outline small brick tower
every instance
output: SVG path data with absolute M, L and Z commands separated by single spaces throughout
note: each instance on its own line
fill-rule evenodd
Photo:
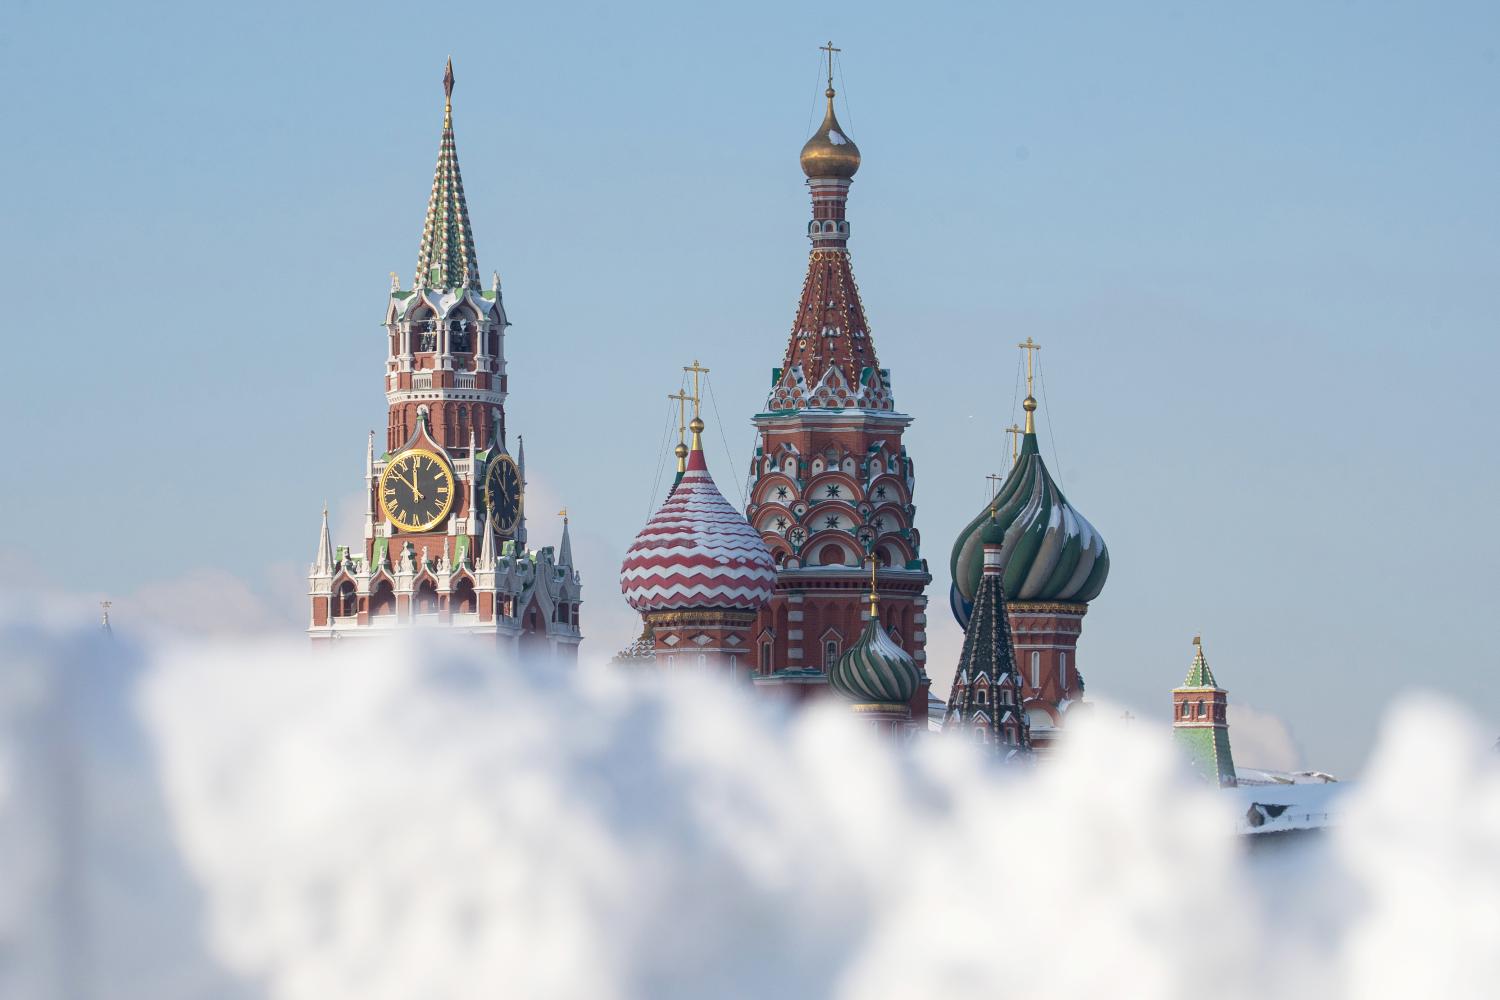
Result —
M 929 683 L 925 672 L 926 586 L 930 581 L 914 522 L 914 467 L 900 439 L 911 418 L 895 410 L 889 371 L 880 366 L 850 262 L 846 208 L 850 186 L 861 161 L 859 150 L 835 118 L 830 42 L 826 117 L 803 148 L 800 160 L 811 193 L 812 215 L 807 232 L 812 244 L 805 281 L 782 362 L 773 372 L 765 410 L 753 419 L 760 437 L 751 465 L 752 488 L 746 514 L 771 551 L 777 567 L 776 595 L 760 613 L 754 630 L 756 685 L 809 694 L 825 686 L 828 672 L 863 632 L 866 600 L 864 562 L 872 555 L 878 564 L 879 613 L 885 634 L 912 657 L 922 677 L 910 703 L 915 721 L 926 726 Z
M 452 112 L 453 73 L 450 60 L 444 76 L 445 107 L 439 152 L 412 289 L 404 291 L 393 273 L 385 319 L 387 356 L 383 383 L 388 406 L 386 448 L 377 456 L 373 431 L 365 455 L 366 514 L 362 547 L 333 546 L 325 506 L 317 551 L 309 574 L 310 636 L 317 641 L 377 635 L 411 625 L 438 626 L 490 638 L 501 650 L 528 650 L 565 663 L 576 662 L 582 584 L 573 565 L 566 517 L 559 550 L 528 551 L 524 503 L 525 459 L 519 436 L 516 457 L 509 453 L 504 405 L 508 394 L 504 344 L 508 322 L 497 276 L 488 290 L 481 289 L 474 239 L 457 159 Z
M 1238 784 L 1230 745 L 1227 720 L 1227 691 L 1219 687 L 1203 653 L 1201 637 L 1194 636 L 1194 657 L 1184 684 L 1173 690 L 1173 736 L 1188 752 L 1195 768 L 1204 778 L 1224 788 Z

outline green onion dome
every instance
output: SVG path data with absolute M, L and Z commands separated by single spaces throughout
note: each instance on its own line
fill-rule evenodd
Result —
M 1070 505 L 1050 475 L 1040 455 L 1034 431 L 1025 433 L 1017 460 L 995 498 L 961 531 L 952 549 L 950 602 L 956 619 L 966 629 L 983 570 L 983 544 L 1002 540 L 1003 586 L 1011 602 L 1049 602 L 1088 603 L 1100 594 L 1108 574 L 1110 557 L 1102 537 L 1078 510 Z M 1002 533 L 1004 539 L 983 537 Z M 993 509 L 995 528 L 989 525 Z
M 891 639 L 873 615 L 857 641 L 839 658 L 829 674 L 829 685 L 847 700 L 860 705 L 904 705 L 910 701 L 921 681 L 921 673 L 913 657 Z

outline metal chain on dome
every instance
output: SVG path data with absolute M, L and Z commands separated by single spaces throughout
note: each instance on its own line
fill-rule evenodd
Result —
M 658 449 L 658 465 L 649 495 L 646 516 L 648 522 L 654 515 L 658 505 L 658 491 L 665 467 L 667 450 L 665 446 L 674 425 L 671 410 L 671 401 L 668 400 L 666 423 L 662 439 Z M 679 387 L 679 392 L 683 391 L 684 378 Z
M 1041 385 L 1043 395 L 1042 400 L 1046 414 L 1049 433 L 1049 439 L 1053 448 L 1054 466 L 1053 473 L 1061 488 L 1062 470 L 1059 453 L 1055 441 L 1055 429 L 1050 418 L 1050 404 L 1047 399 L 1044 373 L 1042 369 L 1042 364 L 1038 360 L 1037 367 L 1038 379 Z
M 728 445 L 723 423 L 718 410 L 711 379 L 708 375 L 705 375 L 704 380 L 720 433 L 721 441 L 725 450 L 725 462 L 733 463 L 733 457 Z M 741 500 L 741 511 L 747 507 L 747 496 L 744 482 L 736 481 Z
M 842 71 L 842 61 L 841 56 L 836 55 L 834 61 L 838 74 L 840 87 L 839 91 L 845 99 L 846 119 L 846 127 L 853 131 L 857 131 L 852 116 L 852 109 L 850 105 L 847 89 Z

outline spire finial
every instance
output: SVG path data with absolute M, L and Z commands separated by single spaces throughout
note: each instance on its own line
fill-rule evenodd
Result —
M 558 511 L 557 515 L 563 519 L 565 526 L 568 522 L 569 518 L 568 508 L 564 507 Z
M 1018 348 L 1026 351 L 1027 367 L 1026 379 L 1027 383 L 1027 395 L 1022 404 L 1026 414 L 1024 433 L 1028 435 L 1035 434 L 1034 415 L 1037 405 L 1033 390 L 1034 370 L 1034 353 L 1042 348 L 1029 335 L 1025 342 L 1018 344 Z
M 688 426 L 692 433 L 690 452 L 702 452 L 701 433 L 705 425 L 701 418 L 700 376 L 708 374 L 710 370 L 700 365 L 699 361 L 695 359 L 691 366 L 683 366 L 683 372 L 692 372 L 694 385 L 692 397 L 694 410 L 694 417 Z
M 1005 433 L 1011 436 L 1012 454 L 1012 466 L 1017 461 L 1019 452 L 1019 440 L 1023 432 L 1022 428 L 1017 424 L 1013 423 L 1011 426 L 1005 429 Z
M 820 51 L 825 52 L 827 57 L 827 88 L 826 95 L 831 106 L 835 92 L 833 86 L 833 55 L 842 51 L 834 46 L 830 39 L 825 45 L 820 47 Z
M 451 127 L 452 105 L 451 101 L 455 78 L 453 72 L 451 56 L 447 60 L 443 80 L 445 99 L 445 127 Z
M 684 372 L 691 372 L 693 376 L 693 392 L 692 396 L 694 407 L 695 419 L 701 416 L 700 406 L 701 402 L 700 389 L 700 376 L 708 374 L 711 370 L 701 366 L 696 358 L 691 365 L 682 367 Z
M 870 593 L 869 597 L 870 611 L 871 620 L 878 618 L 878 585 L 877 581 L 878 559 L 873 549 L 870 554 Z
M 668 399 L 677 401 L 679 405 L 679 441 L 674 452 L 677 459 L 677 475 L 679 482 L 685 472 L 688 449 L 686 442 L 686 404 L 692 398 L 684 389 L 674 394 L 669 394 Z

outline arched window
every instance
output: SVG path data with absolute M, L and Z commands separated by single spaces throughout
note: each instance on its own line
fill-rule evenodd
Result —
M 1035 689 L 1040 689 L 1040 653 L 1037 651 L 1032 651 L 1030 655 L 1031 677 L 1031 686 Z
M 345 580 L 340 585 L 335 593 L 333 605 L 333 617 L 340 618 L 356 617 L 358 610 L 358 604 L 357 589 L 351 581 Z
M 468 577 L 463 577 L 455 584 L 451 600 L 451 606 L 456 613 L 467 614 L 477 612 L 477 599 L 473 582 Z
M 988 705 L 988 688 L 980 687 L 975 690 L 975 696 L 977 704 L 982 705 Z
M 418 352 L 434 352 L 437 348 L 437 336 L 435 320 L 435 314 L 431 309 L 424 307 L 414 312 L 411 319 L 412 346 Z
M 1201 700 L 1197 702 L 1196 715 L 1197 718 L 1205 718 L 1205 709 L 1204 702 Z
M 767 675 L 772 674 L 772 643 L 768 641 L 761 643 L 760 650 L 760 673 Z
M 449 326 L 450 344 L 450 351 L 454 353 L 472 353 L 472 322 L 466 318 L 459 318 L 451 321 Z
M 373 588 L 370 599 L 370 612 L 371 616 L 392 615 L 395 610 L 395 596 L 391 581 L 382 578 Z
M 1058 675 L 1059 693 L 1067 691 L 1067 652 L 1059 652 L 1058 657 Z
M 438 600 L 435 586 L 430 579 L 423 579 L 416 587 L 413 598 L 413 607 L 414 613 L 419 615 L 436 614 L 438 610 Z
M 837 641 L 831 639 L 824 642 L 824 667 L 825 671 L 831 671 L 837 662 L 839 655 L 839 645 Z

